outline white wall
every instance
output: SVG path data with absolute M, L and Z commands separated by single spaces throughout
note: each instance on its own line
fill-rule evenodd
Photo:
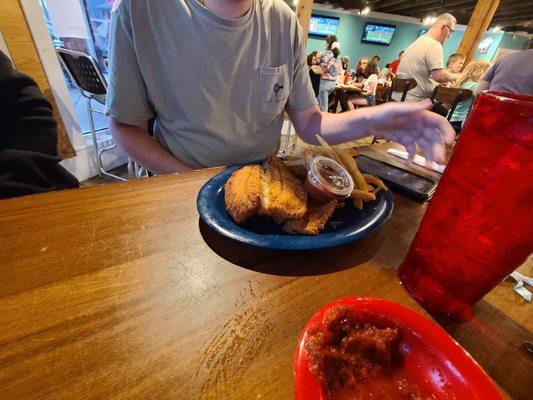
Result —
M 81 181 L 96 175 L 97 171 L 94 161 L 94 150 L 91 144 L 90 137 L 83 135 L 75 114 L 72 100 L 50 37 L 40 5 L 38 0 L 20 0 L 34 41 L 57 104 L 60 113 L 71 141 L 78 156 L 63 161 L 62 165 Z M 106 155 L 104 167 L 108 168 L 125 163 L 127 159 L 124 153 L 118 150 L 112 154 Z M 68 2 L 77 0 L 64 0 Z
M 8 57 L 10 56 L 9 53 L 8 49 L 1 31 L 0 29 L 0 51 L 1 51 L 8 55 Z

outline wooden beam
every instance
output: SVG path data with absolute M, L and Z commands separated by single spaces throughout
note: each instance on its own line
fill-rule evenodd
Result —
M 471 60 L 472 60 L 477 50 L 477 47 L 480 41 L 490 24 L 498 6 L 499 6 L 500 0 L 478 0 L 477 4 L 471 17 L 466 30 L 463 36 L 457 52 L 466 55 L 465 65 Z
M 304 47 L 306 46 L 308 35 L 310 19 L 312 12 L 313 4 L 313 0 L 299 0 L 296 12 L 298 19 L 303 31 L 303 43 Z
M 58 141 L 58 154 L 64 158 L 69 158 L 76 155 L 69 138 L 59 111 L 48 80 L 44 70 L 19 0 L 0 0 L 0 29 L 3 35 L 12 60 L 17 70 L 33 78 L 36 82 L 47 99 L 52 104 L 54 112 L 54 117 L 57 123 Z
M 450 1 L 443 4 L 437 4 L 433 1 L 425 5 L 418 5 L 410 6 L 404 5 L 393 13 L 403 13 L 412 12 L 417 14 L 417 15 L 431 12 L 437 10 L 442 10 L 442 12 L 450 12 L 452 15 L 454 12 L 454 7 L 458 6 L 465 7 L 470 7 L 473 9 L 475 5 L 475 0 L 466 1 L 462 0 L 457 0 L 453 1 Z
M 402 4 L 407 3 L 406 1 L 402 0 L 385 0 L 377 4 L 379 5 L 373 8 L 380 11 L 383 9 L 388 9 L 395 6 Z M 415 0 L 411 0 L 407 2 L 410 3 L 416 3 L 416 1 Z
M 529 23 L 531 24 L 533 22 L 531 18 L 526 16 L 516 16 L 512 17 L 494 17 L 493 20 L 494 23 L 498 22 L 499 23 L 511 23 L 519 21 L 525 23 Z
M 507 8 L 500 7 L 497 11 L 495 15 L 498 16 L 516 15 L 520 15 L 526 17 L 533 18 L 533 10 L 532 5 L 528 4 L 523 4 L 523 5 L 519 7 L 517 6 L 509 9 Z

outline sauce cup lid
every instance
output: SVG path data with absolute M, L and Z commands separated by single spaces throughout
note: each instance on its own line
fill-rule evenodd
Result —
M 348 198 L 354 189 L 354 183 L 352 178 L 346 168 L 334 160 L 330 158 L 322 156 L 318 156 L 313 158 L 308 167 L 308 175 L 314 185 L 338 198 Z M 338 174 L 334 184 L 328 181 L 322 177 L 320 171 L 321 167 L 328 167 L 334 170 Z

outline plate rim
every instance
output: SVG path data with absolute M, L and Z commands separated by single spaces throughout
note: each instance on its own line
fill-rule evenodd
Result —
M 214 218 L 208 218 L 210 214 L 208 205 L 214 182 L 225 178 L 224 185 L 234 171 L 246 165 L 261 164 L 259 161 L 231 166 L 212 177 L 203 185 L 198 194 L 196 204 L 198 213 L 202 221 L 207 224 L 210 228 L 230 239 L 251 246 L 276 250 L 308 250 L 330 248 L 353 242 L 361 239 L 373 233 L 389 220 L 394 209 L 394 202 L 390 189 L 380 192 L 382 196 L 385 196 L 385 207 L 381 215 L 374 221 L 364 228 L 364 232 L 360 230 L 350 235 L 339 235 L 327 237 L 322 236 L 320 241 L 313 241 L 318 236 L 310 235 L 263 235 L 265 236 L 244 229 L 238 225 L 228 216 L 228 221 L 234 226 L 232 231 L 214 222 Z M 299 238 L 298 242 L 281 240 L 288 237 Z M 221 188 L 217 187 L 217 191 Z
M 299 371 L 304 366 L 300 359 L 306 355 L 305 343 L 308 338 L 308 333 L 312 326 L 321 321 L 325 312 L 335 306 L 340 305 L 348 306 L 353 310 L 366 310 L 383 316 L 392 320 L 397 319 L 406 328 L 411 330 L 421 336 L 428 338 L 431 343 L 441 342 L 443 346 L 442 354 L 447 354 L 446 358 L 451 359 L 456 363 L 461 361 L 465 362 L 459 369 L 479 383 L 487 384 L 485 393 L 490 392 L 491 398 L 498 400 L 505 399 L 496 383 L 463 346 L 445 330 L 442 326 L 409 307 L 400 303 L 382 298 L 357 294 L 332 300 L 319 306 L 306 322 L 298 337 L 293 364 L 293 380 L 295 400 L 309 400 L 309 397 L 302 397 L 299 390 L 303 371 Z M 317 394 L 316 399 L 324 399 L 322 391 Z M 374 308 L 384 308 L 385 310 L 378 311 Z M 405 324 L 404 320 L 409 320 L 409 324 Z M 318 380 L 314 382 L 318 385 Z

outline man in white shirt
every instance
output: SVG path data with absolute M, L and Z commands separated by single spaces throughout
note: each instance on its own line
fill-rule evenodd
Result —
M 406 102 L 412 102 L 419 101 L 430 98 L 435 87 L 440 83 L 446 83 L 454 81 L 458 78 L 458 74 L 451 73 L 444 66 L 442 45 L 454 31 L 456 24 L 456 19 L 450 14 L 446 13 L 438 16 L 426 34 L 420 37 L 407 48 L 404 53 L 402 59 L 397 71 L 397 77 L 413 78 L 417 81 L 417 86 L 409 91 L 406 98 Z M 399 101 L 401 98 L 401 93 L 396 92 L 392 96 L 393 100 Z
M 109 91 L 107 97 L 107 113 L 111 118 L 110 128 L 115 141 L 136 161 L 158 174 L 187 171 L 198 168 L 255 161 L 277 151 L 283 120 L 283 111 L 286 110 L 300 138 L 309 143 L 316 143 L 315 135 L 320 134 L 333 145 L 369 135 L 374 135 L 400 142 L 412 153 L 416 151 L 415 143 L 424 148 L 425 156 L 438 162 L 444 162 L 444 143 L 453 144 L 454 130 L 445 119 L 427 110 L 432 106 L 429 102 L 413 104 L 387 104 L 339 114 L 320 112 L 308 75 L 301 28 L 294 12 L 281 0 L 182 0 L 162 1 L 140 0 L 116 0 L 111 23 Z M 155 141 L 147 132 L 147 121 L 155 117 Z

